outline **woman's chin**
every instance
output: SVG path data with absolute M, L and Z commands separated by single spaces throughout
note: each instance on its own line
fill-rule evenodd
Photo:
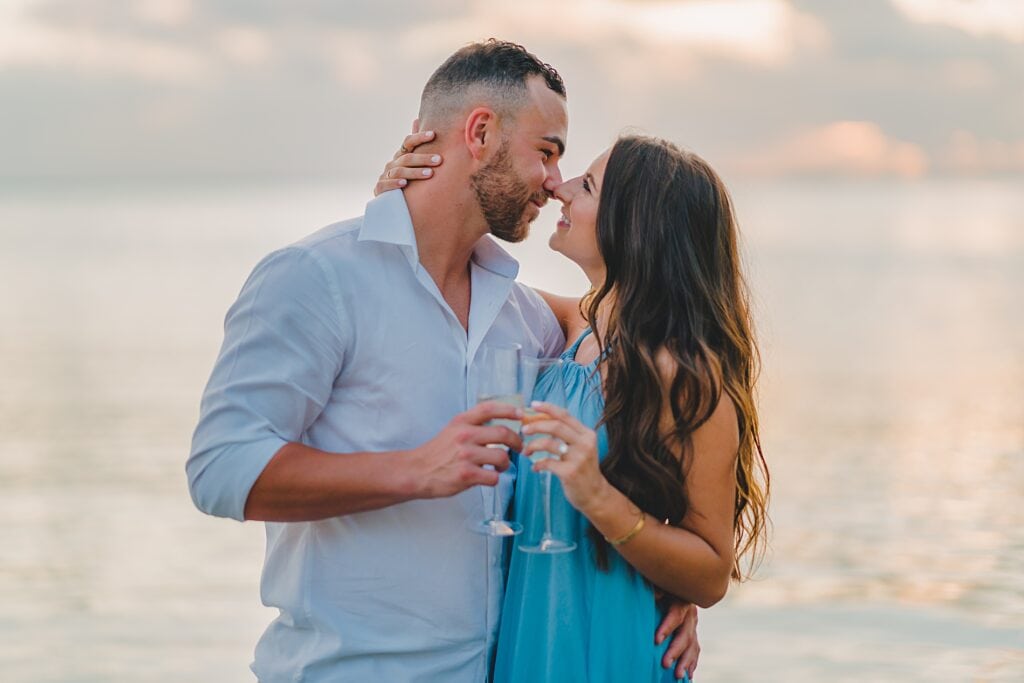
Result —
M 561 249 L 561 235 L 557 229 L 549 238 L 548 245 L 550 249 L 559 253 L 563 253 Z

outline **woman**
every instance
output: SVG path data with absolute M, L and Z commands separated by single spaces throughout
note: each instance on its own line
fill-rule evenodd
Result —
M 671 675 L 659 667 L 662 649 L 643 636 L 658 623 L 657 590 L 708 608 L 724 596 L 730 579 L 742 579 L 740 559 L 763 548 L 768 488 L 753 397 L 757 358 L 737 247 L 737 231 L 727 190 L 713 170 L 700 158 L 657 138 L 623 136 L 580 177 L 564 182 L 554 193 L 564 210 L 549 245 L 581 267 L 591 281 L 592 291 L 581 301 L 545 295 L 572 342 L 563 355 L 567 410 L 541 402 L 537 407 L 552 418 L 524 426 L 524 435 L 544 435 L 530 442 L 520 460 L 514 510 L 531 538 L 540 523 L 534 476 L 549 469 L 562 485 L 553 487 L 552 515 L 556 528 L 574 533 L 582 551 L 552 557 L 518 553 L 512 555 L 495 667 L 494 681 L 660 681 Z M 563 456 L 531 465 L 524 457 L 543 449 Z

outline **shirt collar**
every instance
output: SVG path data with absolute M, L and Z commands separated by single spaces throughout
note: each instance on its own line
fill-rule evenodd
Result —
M 361 228 L 358 237 L 358 241 L 375 241 L 409 247 L 416 251 L 416 241 L 410 214 L 402 191 L 394 190 L 382 193 L 367 203 Z
M 358 237 L 358 241 L 373 241 L 392 244 L 405 248 L 413 264 L 418 264 L 418 251 L 411 216 L 402 191 L 394 190 L 382 193 L 367 203 L 362 224 Z M 472 258 L 473 262 L 480 267 L 502 277 L 513 279 L 518 275 L 519 263 L 489 235 L 485 235 L 475 244 Z
M 475 245 L 472 259 L 475 264 L 495 274 L 506 278 L 513 279 L 518 275 L 519 267 L 518 261 L 499 245 L 491 235 L 485 235 Z

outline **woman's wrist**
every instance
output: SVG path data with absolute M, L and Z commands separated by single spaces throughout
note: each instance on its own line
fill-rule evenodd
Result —
M 604 538 L 611 546 L 616 547 L 623 545 L 631 540 L 641 532 L 645 526 L 646 516 L 645 512 L 639 511 L 636 521 L 631 529 L 625 534 L 616 538 L 608 537 Z
M 602 487 L 592 496 L 586 510 L 580 510 L 591 522 L 604 537 L 615 539 L 629 533 L 636 523 L 639 510 L 625 495 L 606 480 L 604 480 Z
M 613 499 L 614 494 L 618 491 L 602 476 L 600 482 L 592 491 L 581 503 L 578 508 L 581 513 L 593 522 L 595 517 L 601 517 Z

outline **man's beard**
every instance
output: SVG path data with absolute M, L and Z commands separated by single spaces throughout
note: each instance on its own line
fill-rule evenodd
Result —
M 505 140 L 501 145 L 491 162 L 472 175 L 470 179 L 475 195 L 491 234 L 502 240 L 515 243 L 524 240 L 529 232 L 529 224 L 524 218 L 524 213 L 532 200 L 543 202 L 546 197 L 543 193 L 536 195 L 531 195 L 528 185 L 516 174 L 513 168 L 509 142 Z

